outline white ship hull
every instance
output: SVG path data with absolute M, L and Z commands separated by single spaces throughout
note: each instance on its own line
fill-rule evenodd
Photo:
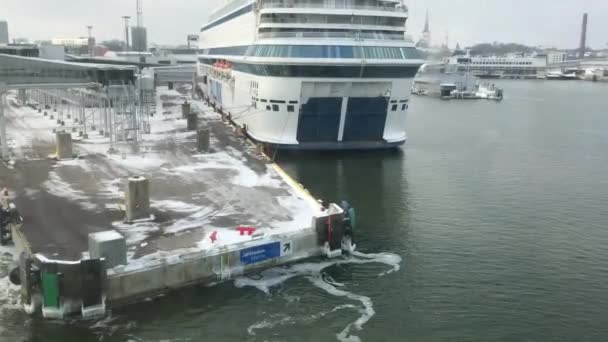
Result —
M 351 39 L 308 39 L 272 38 L 256 36 L 260 11 L 250 10 L 245 6 L 203 28 L 200 39 L 200 48 L 203 52 L 199 55 L 197 91 L 244 129 L 253 140 L 280 148 L 322 150 L 391 148 L 406 142 L 406 116 L 413 79 L 422 61 L 407 58 L 406 54 L 415 52 L 405 41 L 367 42 Z M 392 56 L 375 56 L 367 60 L 363 55 L 368 52 L 394 53 Z M 318 59 L 312 52 L 320 54 Z

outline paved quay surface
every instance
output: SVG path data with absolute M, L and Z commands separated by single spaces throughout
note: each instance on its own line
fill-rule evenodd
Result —
M 312 217 L 319 208 L 310 197 L 289 183 L 264 156 L 256 154 L 254 147 L 201 102 L 193 102 L 193 107 L 199 111 L 199 124 L 211 130 L 211 151 L 202 155 L 195 151 L 195 132 L 186 132 L 186 120 L 181 119 L 181 104 L 187 96 L 160 87 L 157 97 L 158 112 L 151 120 L 151 133 L 143 135 L 139 154 L 131 154 L 129 146 L 117 145 L 118 153 L 108 154 L 109 140 L 92 131 L 87 139 L 80 139 L 74 134 L 74 149 L 80 158 L 64 161 L 55 161 L 47 157 L 54 152 L 54 122 L 30 107 L 18 105 L 13 93 L 9 96 L 8 127 L 9 144 L 15 160 L 14 165 L 0 165 L 0 179 L 7 186 L 24 220 L 22 230 L 32 252 L 63 260 L 77 260 L 86 255 L 88 249 L 87 238 L 90 233 L 115 229 L 127 238 L 129 263 L 159 259 L 174 254 L 211 249 L 252 239 L 238 233 L 235 228 L 242 225 L 255 227 L 259 233 L 282 233 L 310 227 Z M 137 175 L 150 178 L 152 216 L 150 220 L 129 224 L 124 222 L 124 188 L 128 178 Z

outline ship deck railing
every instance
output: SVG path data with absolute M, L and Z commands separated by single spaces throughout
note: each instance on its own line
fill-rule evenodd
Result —
M 408 42 L 413 42 L 413 39 L 409 35 L 401 34 L 389 34 L 373 33 L 351 32 L 262 32 L 258 33 L 258 39 L 287 38 L 339 38 L 363 40 L 402 40 Z
M 271 8 L 308 8 L 331 9 L 365 10 L 399 12 L 407 13 L 408 10 L 407 6 L 369 5 L 356 5 L 351 1 L 340 2 L 328 1 L 321 2 L 317 1 L 286 1 L 279 0 L 275 1 L 263 1 L 260 5 L 260 9 Z

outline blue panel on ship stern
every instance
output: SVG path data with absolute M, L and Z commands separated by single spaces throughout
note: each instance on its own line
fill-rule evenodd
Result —
M 307 142 L 336 142 L 338 139 L 342 101 L 340 96 L 335 98 L 310 98 L 307 103 L 303 105 L 299 115 L 297 139 L 300 143 Z
M 347 108 L 346 119 L 344 130 L 343 141 L 376 141 L 383 140 L 384 131 L 387 115 L 389 98 L 385 97 L 363 98 L 350 97 Z

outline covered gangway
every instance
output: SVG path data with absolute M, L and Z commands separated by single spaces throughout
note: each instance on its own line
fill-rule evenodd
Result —
M 93 64 L 84 64 L 69 62 L 17 56 L 4 54 L 0 54 L 0 141 L 2 152 L 2 158 L 6 160 L 8 156 L 8 151 L 6 135 L 6 126 L 4 114 L 6 91 L 20 89 L 59 89 L 82 88 L 99 88 L 113 84 L 134 84 L 137 70 L 135 66 L 124 66 Z

